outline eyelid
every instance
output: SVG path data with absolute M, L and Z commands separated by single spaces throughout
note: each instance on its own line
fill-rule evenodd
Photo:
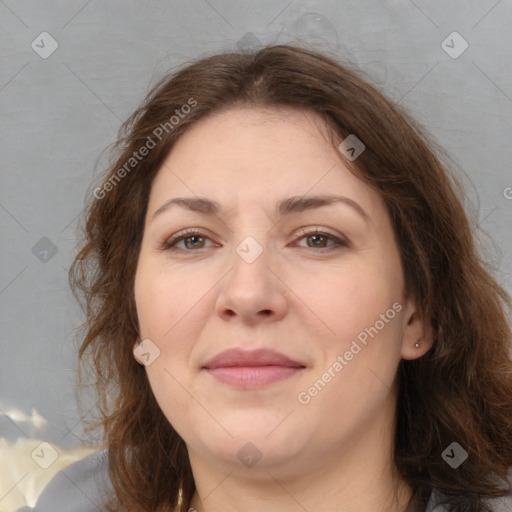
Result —
M 327 228 L 324 228 L 317 226 L 312 227 L 310 226 L 300 228 L 296 236 L 302 236 L 315 234 L 317 233 L 323 235 L 327 235 L 331 237 L 340 241 L 344 241 L 344 237 L 333 232 Z

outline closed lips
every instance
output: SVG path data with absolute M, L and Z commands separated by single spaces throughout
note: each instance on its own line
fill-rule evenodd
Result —
M 305 366 L 299 362 L 292 359 L 276 351 L 269 349 L 261 349 L 250 351 L 239 349 L 229 349 L 222 352 L 204 364 L 203 368 L 208 369 L 212 369 L 226 367 L 252 367 L 275 366 L 294 368 L 304 368 Z

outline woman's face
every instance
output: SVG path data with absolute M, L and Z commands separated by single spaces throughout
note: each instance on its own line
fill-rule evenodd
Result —
M 279 465 L 293 473 L 304 464 L 310 470 L 336 455 L 349 457 L 350 447 L 371 436 L 387 440 L 396 402 L 394 379 L 400 359 L 418 357 L 409 334 L 413 305 L 405 300 L 403 272 L 390 220 L 381 197 L 346 168 L 337 150 L 327 141 L 325 125 L 316 114 L 292 109 L 266 110 L 237 107 L 199 122 L 179 139 L 153 181 L 135 284 L 135 295 L 142 345 L 135 344 L 135 352 L 144 363 L 154 395 L 166 417 L 187 444 L 192 462 L 200 459 L 224 468 Z M 227 349 L 239 349 L 214 363 L 212 359 Z M 329 203 L 317 198 L 338 195 L 344 199 Z M 190 203 L 168 203 L 174 198 L 186 198 Z M 173 242 L 173 235 L 189 237 Z M 262 349 L 275 352 L 250 353 Z

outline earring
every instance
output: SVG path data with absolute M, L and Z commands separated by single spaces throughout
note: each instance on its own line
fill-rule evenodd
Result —
M 415 343 L 415 347 L 418 348 L 420 347 L 421 343 L 420 339 Z

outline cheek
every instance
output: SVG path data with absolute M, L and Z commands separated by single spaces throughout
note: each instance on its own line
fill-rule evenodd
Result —
M 363 417 L 384 400 L 392 385 L 400 358 L 403 302 L 400 285 L 400 268 L 390 267 L 385 271 L 384 265 L 365 263 L 361 262 L 330 272 L 322 279 L 304 283 L 300 297 L 308 297 L 307 304 L 322 321 L 316 321 L 317 331 L 327 335 L 315 337 L 323 354 L 313 372 L 309 383 L 311 394 L 304 388 L 308 398 L 317 393 L 323 396 L 315 401 L 315 407 L 326 408 L 342 417 L 349 414 L 355 422 L 357 417 Z M 323 286 L 312 287 L 313 282 Z
M 142 256 L 140 260 L 136 275 L 134 292 L 138 318 L 141 331 L 141 335 L 157 340 L 164 341 L 172 336 L 176 329 L 181 329 L 188 324 L 185 319 L 205 295 L 209 288 L 208 281 L 192 274 L 189 270 L 185 271 L 175 268 L 168 268 L 159 261 L 151 263 L 150 259 Z
M 371 326 L 390 308 L 394 302 L 401 300 L 401 291 L 399 287 L 399 277 L 389 272 L 385 272 L 381 265 L 361 260 L 357 262 L 349 262 L 345 265 L 336 267 L 330 266 L 313 275 L 302 272 L 290 277 L 287 282 L 295 293 L 307 307 L 308 313 L 302 320 L 309 318 L 312 323 L 311 327 L 316 329 L 329 344 L 334 339 L 343 341 L 355 336 L 363 329 Z
M 185 272 L 175 268 L 171 269 L 160 261 L 153 260 L 142 253 L 136 275 L 134 292 L 141 337 L 144 339 L 149 338 L 159 350 L 159 356 L 152 364 L 146 367 L 147 375 L 156 398 L 169 419 L 175 407 L 186 406 L 191 397 L 184 392 L 183 385 L 188 387 L 190 354 L 194 347 L 193 340 L 198 339 L 202 323 L 197 320 L 197 314 L 205 308 L 209 298 L 204 296 L 212 285 L 207 278 L 201 280 L 199 275 L 194 277 L 190 271 Z
M 371 417 L 386 401 L 392 387 L 400 357 L 403 304 L 399 276 L 384 272 L 379 265 L 354 265 L 345 271 L 330 272 L 322 288 L 314 288 L 305 283 L 300 296 L 309 296 L 308 304 L 321 320 L 317 325 L 324 325 L 327 336 L 314 340 L 320 344 L 323 355 L 302 390 L 302 398 L 309 403 L 302 408 L 310 414 L 321 416 L 328 410 L 333 422 L 340 422 L 344 425 L 361 425 L 371 421 Z M 330 427 L 325 427 L 327 436 Z M 309 288 L 310 295 L 305 295 Z

